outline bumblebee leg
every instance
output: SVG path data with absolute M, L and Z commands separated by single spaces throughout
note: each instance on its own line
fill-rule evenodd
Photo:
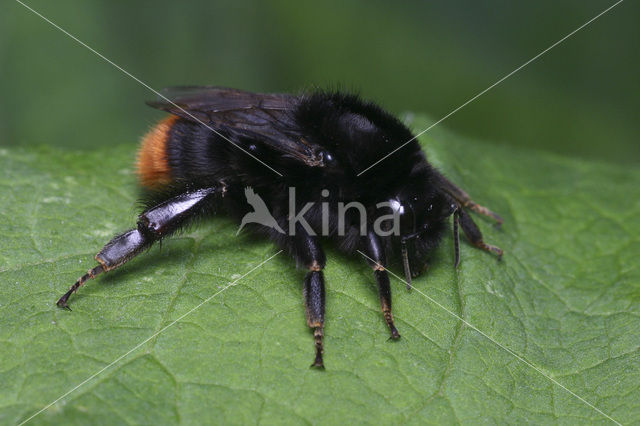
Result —
M 391 339 L 399 339 L 400 335 L 394 324 L 392 309 L 392 297 L 388 273 L 385 268 L 386 262 L 384 251 L 380 242 L 379 238 L 374 232 L 370 231 L 364 239 L 363 244 L 365 252 L 371 260 L 367 261 L 374 270 L 374 274 L 377 282 L 382 311 L 386 322 L 389 327 L 391 334 Z
M 325 286 L 323 272 L 320 270 L 310 270 L 305 277 L 303 295 L 304 293 L 307 320 L 308 326 L 314 329 L 314 337 L 316 352 L 315 358 L 312 367 L 324 368 L 323 359 L 323 332 L 324 322 L 325 300 Z
M 456 211 L 461 228 L 471 243 L 478 248 L 494 253 L 500 258 L 502 258 L 503 250 L 498 247 L 488 244 L 483 241 L 482 233 L 469 215 L 462 208 L 456 209 Z M 455 229 L 457 220 L 454 212 L 454 229 Z
M 326 257 L 316 237 L 310 235 L 300 226 L 298 226 L 292 242 L 294 254 L 298 263 L 303 265 L 309 270 L 304 280 L 303 294 L 305 305 L 307 324 L 314 332 L 314 337 L 316 353 L 314 361 L 311 367 L 324 368 L 323 359 L 323 342 L 325 307 L 325 284 L 323 270 L 326 264 Z
M 455 201 L 463 207 L 468 208 L 480 214 L 493 218 L 498 224 L 502 224 L 504 220 L 501 216 L 487 208 L 474 202 L 466 192 L 450 181 L 440 173 L 434 169 L 435 174 L 439 179 L 443 190 L 456 200 Z
M 174 232 L 194 217 L 209 210 L 214 200 L 222 193 L 222 188 L 207 188 L 183 193 L 144 211 L 138 218 L 137 227 L 115 237 L 109 242 L 104 247 L 95 257 L 99 264 L 77 280 L 71 287 L 57 302 L 57 306 L 68 309 L 68 300 L 71 295 L 88 280 L 102 273 L 119 267 L 158 241 Z

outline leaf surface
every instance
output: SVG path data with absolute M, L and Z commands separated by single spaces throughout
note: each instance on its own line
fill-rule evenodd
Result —
M 610 423 L 604 416 L 552 382 L 549 376 L 620 423 L 640 422 L 640 271 L 637 264 L 640 253 L 640 170 L 574 160 L 532 151 L 519 151 L 470 140 L 435 129 L 420 138 L 431 162 L 480 202 L 506 218 L 501 229 L 478 217 L 485 240 L 506 250 L 502 262 L 463 243 L 461 268 L 453 270 L 452 240 L 448 234 L 434 255 L 428 272 L 414 281 L 416 288 L 499 343 L 494 343 L 416 291 L 407 292 L 401 282 L 394 279 L 394 314 L 403 339 L 392 343 L 382 318 L 372 273 L 361 257 L 348 258 L 330 249 L 327 270 L 326 372 L 308 368 L 313 356 L 312 336 L 305 323 L 301 286 L 304 274 L 283 253 L 239 281 L 35 417 L 32 424 L 231 423 L 505 423 Z M 165 243 L 82 288 L 72 299 L 73 313 L 57 309 L 53 302 L 94 263 L 93 256 L 113 234 L 134 226 L 135 213 L 134 147 L 105 148 L 88 154 L 42 148 L 0 149 L 0 423 L 18 423 L 61 396 L 277 252 L 273 244 L 242 234 L 235 238 L 236 224 L 222 216 Z M 498 346 L 504 346 L 538 367 L 543 375 Z M 420 117 L 412 124 L 418 131 L 430 123 Z

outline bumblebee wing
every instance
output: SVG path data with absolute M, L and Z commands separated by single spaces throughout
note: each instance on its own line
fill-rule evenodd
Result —
M 228 111 L 248 110 L 257 108 L 276 111 L 283 111 L 290 110 L 297 102 L 297 97 L 289 94 L 272 94 L 254 93 L 237 89 L 209 86 L 180 86 L 166 88 L 161 91 L 161 99 L 156 102 L 146 102 L 151 106 L 168 111 L 177 115 L 185 116 L 185 118 L 192 118 L 179 108 L 183 108 L 189 112 L 202 114 L 199 118 L 207 118 L 211 114 Z
M 265 94 L 212 86 L 186 86 L 163 89 L 161 100 L 146 104 L 192 121 L 203 122 L 217 131 L 234 139 L 244 137 L 263 144 L 287 157 L 301 162 L 309 166 L 324 167 L 325 150 L 321 146 L 307 142 L 296 125 L 292 113 L 299 103 L 298 96 L 287 94 Z

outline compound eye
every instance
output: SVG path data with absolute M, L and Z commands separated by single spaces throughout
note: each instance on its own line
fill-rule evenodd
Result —
M 330 152 L 326 151 L 323 151 L 322 153 L 322 157 L 325 164 L 330 166 L 334 164 L 335 164 L 335 160 L 333 156 Z
M 402 216 L 405 212 L 404 206 L 396 199 L 390 199 L 388 202 L 391 209 L 396 213 Z

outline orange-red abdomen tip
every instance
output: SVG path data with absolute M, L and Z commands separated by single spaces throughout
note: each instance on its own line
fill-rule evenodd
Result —
M 176 116 L 169 116 L 154 126 L 144 137 L 138 154 L 137 167 L 138 175 L 142 186 L 150 188 L 156 188 L 167 184 L 171 182 L 171 173 L 168 156 L 167 145 L 170 131 L 174 123 L 179 118 Z

